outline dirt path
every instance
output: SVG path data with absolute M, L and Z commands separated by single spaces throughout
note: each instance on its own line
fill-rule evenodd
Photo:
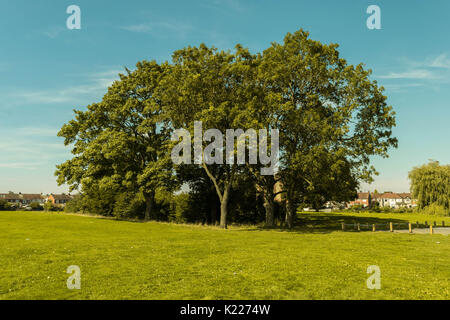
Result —
M 437 228 L 433 228 L 433 233 L 435 234 L 450 235 L 450 228 L 435 227 Z M 413 234 L 430 234 L 430 229 L 428 228 L 422 228 L 414 229 L 412 230 Z M 407 230 L 394 230 L 394 233 L 409 233 L 409 231 Z M 384 232 L 388 232 L 390 231 L 386 231 Z

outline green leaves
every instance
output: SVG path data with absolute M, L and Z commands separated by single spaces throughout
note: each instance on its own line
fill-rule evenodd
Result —
M 197 47 L 189 47 L 173 52 L 173 62 L 159 64 L 154 61 L 140 61 L 133 71 L 127 69 L 108 90 L 101 102 L 89 105 L 85 111 L 75 111 L 75 118 L 62 127 L 59 136 L 64 137 L 66 145 L 72 145 L 74 157 L 57 167 L 58 183 L 68 183 L 71 187 L 95 190 L 91 185 L 96 182 L 100 188 L 141 192 L 150 208 L 157 189 L 174 190 L 182 181 L 175 180 L 175 171 L 183 181 L 186 168 L 174 167 L 170 158 L 172 144 L 170 137 L 173 129 L 184 128 L 193 135 L 195 121 L 201 121 L 205 130 L 213 128 L 225 133 L 227 129 L 277 129 L 280 133 L 280 165 L 278 175 L 269 179 L 258 174 L 260 164 L 234 165 L 199 165 L 190 171 L 197 173 L 198 180 L 208 177 L 222 204 L 222 213 L 226 215 L 228 192 L 238 177 L 251 175 L 265 195 L 266 201 L 273 201 L 275 183 L 281 179 L 290 209 L 296 210 L 296 204 L 309 202 L 318 207 L 327 200 L 343 201 L 352 196 L 360 181 L 370 181 L 376 172 L 370 165 L 371 157 L 377 155 L 386 157 L 390 148 L 397 146 L 397 139 L 391 135 L 395 123 L 395 113 L 383 94 L 383 88 L 370 79 L 371 70 L 365 70 L 363 65 L 349 65 L 339 54 L 337 44 L 323 44 L 310 38 L 306 31 L 300 30 L 286 35 L 282 44 L 274 43 L 262 53 L 254 54 L 239 44 L 234 51 L 222 51 L 202 44 Z M 198 176 L 198 169 L 205 170 L 206 175 Z M 267 208 L 274 207 L 269 203 L 264 203 Z
M 155 188 L 163 188 L 172 189 L 175 185 L 174 175 L 172 171 L 171 163 L 167 158 L 167 144 L 170 137 L 171 129 L 163 115 L 163 104 L 158 95 L 159 86 L 162 80 L 170 71 L 171 67 L 167 64 L 160 65 L 155 62 L 142 61 L 137 64 L 135 71 L 129 71 L 124 75 L 120 75 L 121 80 L 114 83 L 108 90 L 101 102 L 88 106 L 86 111 L 75 111 L 75 119 L 64 125 L 58 135 L 64 137 L 66 145 L 74 143 L 73 154 L 77 156 L 57 167 L 58 184 L 67 183 L 74 189 L 80 186 L 84 189 L 89 189 L 88 185 L 95 181 L 100 188 L 122 190 L 140 191 L 146 193 L 154 192 Z
M 409 173 L 409 178 L 411 182 L 411 191 L 414 198 L 418 199 L 418 206 L 423 209 L 429 206 L 440 206 L 449 211 L 450 207 L 450 165 L 440 165 L 438 161 L 431 161 L 427 164 L 414 168 Z
M 266 110 L 271 110 L 272 117 L 264 123 L 280 130 L 281 161 L 280 176 L 292 203 L 308 202 L 314 193 L 313 201 L 318 207 L 317 198 L 323 203 L 328 200 L 344 200 L 353 194 L 360 180 L 370 181 L 374 171 L 368 164 L 372 155 L 387 156 L 388 149 L 397 145 L 397 140 L 391 136 L 395 121 L 393 109 L 386 105 L 386 98 L 375 82 L 370 80 L 371 70 L 364 70 L 362 63 L 356 66 L 348 65 L 339 55 L 336 44 L 325 45 L 310 39 L 307 32 L 300 30 L 292 34 L 288 32 L 282 44 L 275 43 L 263 52 L 257 78 L 264 85 Z

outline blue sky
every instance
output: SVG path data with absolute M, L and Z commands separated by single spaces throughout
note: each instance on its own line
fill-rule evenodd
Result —
M 173 51 L 188 45 L 197 45 L 202 42 L 223 49 L 232 48 L 238 42 L 254 51 L 262 51 L 274 41 L 281 42 L 285 34 L 303 28 L 310 31 L 312 38 L 327 43 L 339 43 L 342 57 L 352 64 L 362 62 L 373 71 L 373 78 L 385 87 L 389 102 L 397 113 L 397 126 L 394 132 L 399 140 L 399 148 L 391 151 L 389 159 L 374 159 L 374 164 L 380 173 L 371 186 L 363 185 L 362 190 L 377 190 L 407 191 L 410 187 L 406 176 L 411 168 L 433 159 L 450 164 L 450 76 L 450 18 L 450 4 L 449 0 L 369 1 L 358 0 L 328 1 L 258 1 L 254 0 L 128 1 L 79 0 L 61 1 L 0 0 L 0 192 L 50 192 L 67 191 L 66 187 L 57 187 L 54 175 L 55 165 L 71 157 L 70 152 L 55 134 L 63 124 L 72 118 L 72 109 L 82 109 L 92 102 L 99 101 L 124 66 L 131 68 L 140 60 L 169 60 Z M 66 8 L 73 3 L 81 8 L 82 30 L 67 30 L 66 25 Z M 369 30 L 366 26 L 366 9 L 373 3 L 381 8 L 381 30 Z

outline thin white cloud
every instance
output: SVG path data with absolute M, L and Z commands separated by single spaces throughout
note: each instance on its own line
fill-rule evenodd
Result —
M 43 31 L 42 30 L 42 34 L 52 39 L 56 38 L 57 37 L 63 32 L 67 30 L 67 28 L 60 26 L 53 26 L 49 28 Z
M 243 12 L 245 8 L 241 2 L 237 0 L 216 0 L 210 1 L 212 0 L 207 0 L 201 5 L 204 7 L 219 10 L 223 12 L 224 9 L 227 9 L 233 12 Z
M 448 57 L 447 59 L 447 54 L 442 54 L 428 61 L 427 65 L 430 67 L 435 68 L 439 68 L 450 69 L 450 60 Z
M 27 159 L 45 158 L 52 157 L 51 152 L 59 153 L 69 152 L 68 147 L 64 146 L 63 142 L 59 143 L 54 143 L 38 142 L 34 139 L 21 139 L 17 136 L 10 136 L 8 141 L 0 141 L 0 147 L 3 154 L 2 158 L 5 157 L 15 158 L 19 157 L 23 157 Z M 36 136 L 35 138 L 40 138 Z
M 399 65 L 404 65 L 403 70 L 397 71 L 392 71 L 388 73 L 376 76 L 381 79 L 406 80 L 410 80 L 421 81 L 423 85 L 437 82 L 434 80 L 439 80 L 439 82 L 446 83 L 449 76 L 448 71 L 450 68 L 450 60 L 445 53 L 439 55 L 429 56 L 420 61 L 403 58 L 399 58 Z
M 386 90 L 400 92 L 400 91 L 404 91 L 414 87 L 418 88 L 423 86 L 423 84 L 419 83 L 408 83 L 404 84 L 383 84 L 383 86 Z
M 19 92 L 13 93 L 13 96 L 23 102 L 29 103 L 40 104 L 45 104 L 62 103 L 70 101 L 71 97 L 63 94 L 62 92 L 44 91 L 37 91 L 33 92 Z
M 150 24 L 141 23 L 141 24 L 132 25 L 120 27 L 123 29 L 131 32 L 148 33 L 152 31 L 153 29 Z
M 437 77 L 434 73 L 428 70 L 420 69 L 414 69 L 416 70 L 411 70 L 400 72 L 392 72 L 386 75 L 382 75 L 378 76 L 379 78 L 386 79 L 433 79 Z
M 44 163 L 28 163 L 14 162 L 10 162 L 8 163 L 0 163 L 0 168 L 11 169 L 17 169 L 34 170 L 38 170 L 36 169 Z
M 178 21 L 152 21 L 150 22 L 146 22 L 130 25 L 120 27 L 121 29 L 132 32 L 138 33 L 142 33 L 151 34 L 155 36 L 166 36 L 166 33 L 175 34 L 181 37 L 185 37 L 187 33 L 192 31 L 194 28 L 190 24 L 186 24 Z
M 114 81 L 119 79 L 118 74 L 124 71 L 116 68 L 111 70 L 90 73 L 82 76 L 85 83 L 83 84 L 66 87 L 65 88 L 41 90 L 31 90 L 15 91 L 4 94 L 14 99 L 13 100 L 15 104 L 46 104 L 69 103 L 78 103 L 93 99 L 94 96 L 100 96 L 105 93 L 107 89 Z
M 57 135 L 58 129 L 53 128 L 33 127 L 23 127 L 15 129 L 15 133 L 18 135 L 23 136 L 29 136 L 48 137 L 53 137 Z
M 51 141 L 42 140 L 46 137 L 37 136 L 37 135 L 31 138 L 27 138 L 18 134 L 11 135 L 6 139 L 0 140 L 0 148 L 2 151 L 2 155 L 0 159 L 0 169 L 15 169 L 38 170 L 42 170 L 50 165 L 52 167 L 61 162 L 61 160 L 70 158 L 70 152 L 69 148 L 64 146 L 63 142 L 60 143 L 56 142 L 56 137 Z

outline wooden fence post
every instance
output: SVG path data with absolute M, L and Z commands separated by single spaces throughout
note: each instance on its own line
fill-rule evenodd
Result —
M 376 231 L 376 227 L 375 224 L 372 224 L 372 231 L 375 232 Z
M 346 224 L 342 223 L 341 224 L 342 231 L 345 231 L 345 225 Z
M 408 224 L 409 228 L 409 233 L 412 233 L 412 227 L 411 223 Z
M 390 231 L 391 232 L 393 232 L 393 223 L 391 222 L 389 223 Z
M 433 234 L 433 227 L 434 226 L 430 225 L 430 234 Z
M 357 230 L 360 231 L 360 223 L 358 223 L 357 226 Z

